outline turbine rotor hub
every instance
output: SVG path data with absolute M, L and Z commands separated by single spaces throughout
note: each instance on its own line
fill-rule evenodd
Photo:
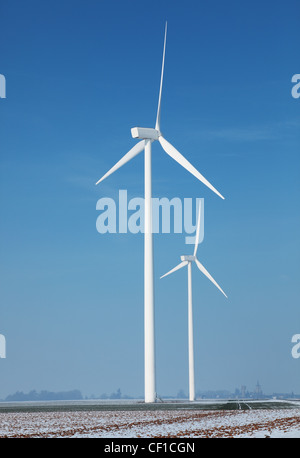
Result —
M 181 261 L 187 261 L 192 262 L 190 261 L 195 261 L 196 257 L 192 255 L 184 255 L 180 257 Z

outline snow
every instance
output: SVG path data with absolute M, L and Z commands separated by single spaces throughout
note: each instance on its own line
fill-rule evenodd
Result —
M 235 410 L 176 409 L 166 410 L 101 410 L 37 411 L 0 412 L 0 437 L 89 437 L 124 438 L 187 437 L 245 437 L 262 438 L 269 437 L 300 438 L 300 410 L 297 405 L 295 408 L 287 408 Z

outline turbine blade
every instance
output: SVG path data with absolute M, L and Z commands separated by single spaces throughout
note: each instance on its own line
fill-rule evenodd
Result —
M 102 178 L 97 181 L 96 185 L 97 185 L 110 175 L 129 161 L 133 158 L 143 150 L 145 146 L 145 142 L 146 141 L 142 140 L 139 142 L 116 163 Z
M 199 259 L 195 259 L 196 264 L 201 272 L 219 289 L 224 295 L 227 299 L 227 295 L 225 293 L 213 278 L 205 268 L 198 260 Z
M 165 57 L 166 42 L 167 28 L 167 23 L 166 21 L 165 28 L 164 42 L 163 53 L 162 65 L 161 74 L 160 86 L 159 95 L 158 106 L 156 122 L 155 129 L 159 131 L 160 129 L 160 123 L 161 103 L 162 88 L 163 82 L 164 67 Z
M 182 262 L 174 268 L 159 278 L 161 278 L 161 279 L 166 276 L 180 269 L 189 263 L 187 262 L 189 261 L 184 261 Z
M 220 197 L 223 199 L 225 198 L 205 179 L 197 170 L 194 166 L 192 166 L 188 160 L 184 158 L 185 157 L 163 137 L 159 135 L 159 141 L 162 147 L 169 156 L 171 157 L 192 174 Z
M 196 256 L 198 246 L 199 242 L 200 231 L 201 223 L 201 217 L 202 205 L 200 200 L 199 204 L 198 219 L 197 224 L 197 228 L 195 244 L 193 256 Z

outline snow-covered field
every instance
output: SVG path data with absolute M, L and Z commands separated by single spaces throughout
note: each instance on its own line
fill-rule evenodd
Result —
M 70 438 L 77 437 L 132 438 L 187 437 L 272 437 L 300 437 L 300 408 L 281 409 L 217 410 L 180 409 L 166 410 L 89 410 L 53 411 L 0 412 L 0 437 Z

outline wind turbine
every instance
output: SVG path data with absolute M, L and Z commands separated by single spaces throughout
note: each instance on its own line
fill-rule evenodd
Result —
M 130 130 L 133 138 L 142 139 L 122 157 L 96 184 L 97 185 L 113 173 L 144 150 L 145 151 L 144 172 L 144 198 L 145 202 L 144 231 L 144 334 L 145 396 L 145 402 L 155 402 L 156 398 L 155 379 L 155 353 L 154 330 L 154 285 L 153 262 L 152 218 L 152 197 L 151 146 L 153 141 L 158 140 L 166 153 L 192 174 L 214 192 L 223 199 L 224 198 L 196 169 L 193 165 L 178 152 L 162 135 L 160 128 L 161 102 L 166 46 L 167 22 L 165 28 L 163 53 L 158 105 L 155 128 L 149 128 L 135 127 Z
M 195 262 L 200 271 L 223 293 L 226 298 L 228 297 L 221 288 L 205 268 L 198 260 L 196 256 L 199 242 L 200 227 L 201 219 L 201 210 L 199 205 L 197 226 L 196 237 L 194 251 L 193 255 L 187 255 L 181 256 L 181 263 L 161 277 L 162 278 L 188 265 L 188 344 L 189 366 L 189 400 L 194 402 L 195 398 L 194 366 L 194 354 L 193 331 L 193 320 L 192 297 L 192 262 Z

